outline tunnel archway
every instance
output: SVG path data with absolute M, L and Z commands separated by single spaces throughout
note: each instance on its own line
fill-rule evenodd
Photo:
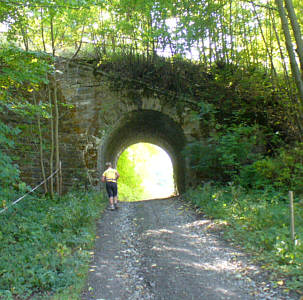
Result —
M 185 181 L 186 177 L 186 167 L 185 160 L 181 152 L 185 145 L 185 137 L 182 128 L 176 122 L 166 115 L 160 112 L 151 110 L 140 110 L 131 112 L 123 116 L 105 137 L 99 149 L 98 166 L 99 171 L 102 173 L 104 169 L 104 165 L 106 161 L 111 161 L 116 165 L 119 156 L 128 146 L 141 142 L 155 144 L 167 152 L 171 159 L 173 167 L 174 179 L 176 187 L 176 192 L 181 193 L 185 191 L 186 185 Z
M 117 164 L 117 169 L 121 177 L 119 181 L 119 199 L 123 201 L 137 201 L 151 199 L 162 199 L 171 197 L 176 195 L 175 184 L 173 176 L 173 167 L 171 159 L 165 150 L 154 144 L 139 142 L 141 143 L 134 144 L 125 149 L 119 157 Z

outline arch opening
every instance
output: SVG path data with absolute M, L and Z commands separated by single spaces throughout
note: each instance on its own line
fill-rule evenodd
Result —
M 173 174 L 173 169 L 172 162 L 169 156 L 161 147 L 148 143 L 137 143 L 130 146 L 121 153 L 118 158 L 117 168 L 121 178 L 119 181 L 119 199 L 123 201 L 131 201 L 151 199 L 167 198 L 177 194 Z
M 151 110 L 140 110 L 136 111 L 133 111 L 123 116 L 105 136 L 100 146 L 98 156 L 98 168 L 100 173 L 102 173 L 104 169 L 104 165 L 106 161 L 111 161 L 116 167 L 119 158 L 123 151 L 133 144 L 142 143 L 148 143 L 156 145 L 165 151 L 170 158 L 173 170 L 173 178 L 175 186 L 175 191 L 177 194 L 181 194 L 185 191 L 186 183 L 186 169 L 185 160 L 182 154 L 182 151 L 185 145 L 185 139 L 183 131 L 179 124 L 177 123 L 168 116 L 160 112 Z

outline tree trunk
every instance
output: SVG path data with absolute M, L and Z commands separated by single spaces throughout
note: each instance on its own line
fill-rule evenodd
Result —
M 301 70 L 303 73 L 303 43 L 302 36 L 299 23 L 298 22 L 293 5 L 292 0 L 284 0 L 286 9 L 288 13 L 288 16 L 290 20 L 297 46 L 297 51 L 299 58 Z
M 78 47 L 77 48 L 76 52 L 74 54 L 71 59 L 74 59 L 78 54 L 82 46 L 83 40 L 84 30 L 85 26 L 83 24 L 81 35 L 81 39 Z
M 223 16 L 224 16 L 223 10 L 223 6 L 222 1 L 220 1 L 220 5 L 222 5 L 222 9 L 220 10 L 219 17 L 219 22 L 221 30 L 222 31 L 218 34 L 221 34 L 221 40 L 222 48 L 223 60 L 226 64 L 229 61 L 228 56 L 226 42 L 227 41 L 226 37 L 226 33 L 224 25 L 224 20 Z
M 42 7 L 40 11 L 41 17 L 41 36 L 43 45 L 43 49 L 45 53 L 46 51 L 46 47 L 44 33 L 43 17 L 43 9 Z
M 59 170 L 60 168 L 60 162 L 59 143 L 59 114 L 57 96 L 57 87 L 56 78 L 54 78 L 54 113 L 55 111 L 54 118 L 54 130 L 55 146 L 56 170 Z M 60 170 L 56 175 L 56 191 L 59 196 L 60 194 Z
M 230 54 L 231 62 L 232 62 L 234 58 L 234 45 L 233 28 L 233 24 L 232 7 L 232 0 L 229 0 L 229 27 L 230 43 L 230 47 L 231 47 L 230 51 L 231 55 Z
M 245 62 L 247 67 L 249 66 L 251 62 L 250 59 L 250 51 L 249 42 L 249 38 L 247 34 L 247 28 L 245 22 L 242 18 L 241 26 L 242 24 L 243 30 L 243 35 L 244 33 L 243 42 L 245 54 Z
M 49 164 L 50 162 L 50 174 L 54 173 L 53 172 L 53 166 L 54 148 L 54 125 L 53 114 L 52 109 L 53 111 L 52 101 L 52 97 L 50 85 L 50 81 L 49 83 L 48 90 L 48 94 L 50 110 L 50 130 L 51 136 L 50 155 L 50 159 Z M 52 176 L 50 179 L 50 194 L 52 198 L 54 194 L 54 181 Z
M 288 22 L 286 14 L 284 9 L 282 0 L 275 0 L 279 13 L 281 19 L 283 32 L 285 37 L 286 46 L 287 50 L 290 60 L 291 69 L 298 89 L 300 100 L 301 98 L 301 104 L 303 101 L 303 83 L 300 71 L 296 61 L 296 59 L 292 43 L 291 34 L 290 34 Z
M 294 89 L 294 85 L 292 84 L 288 70 L 286 61 L 284 53 L 282 47 L 279 35 L 277 31 L 276 23 L 275 20 L 275 16 L 274 16 L 272 11 L 270 11 L 270 17 L 274 32 L 276 40 L 278 44 L 279 51 L 281 59 L 284 72 L 284 76 L 286 84 L 288 97 L 292 103 L 291 108 L 287 107 L 288 114 L 290 119 L 292 123 L 294 123 L 295 127 L 299 128 L 300 135 L 300 139 L 302 142 L 303 124 L 303 115 L 301 112 L 300 107 L 300 103 L 298 103 L 296 95 L 296 91 Z M 291 120 L 294 119 L 294 121 Z
M 270 17 L 274 32 L 276 41 L 277 41 L 278 46 L 281 59 L 284 72 L 285 79 L 287 84 L 288 88 L 291 89 L 291 87 L 289 75 L 286 62 L 284 53 L 282 47 L 279 35 L 277 31 L 277 29 L 275 21 L 275 16 L 270 11 Z
M 53 17 L 51 17 L 50 21 L 51 35 L 51 39 L 52 51 L 52 55 L 55 56 L 55 50 L 56 52 L 55 45 L 54 34 L 53 21 Z
M 26 31 L 21 23 L 21 30 L 24 46 L 26 51 L 29 51 L 29 44 L 27 35 Z
M 211 37 L 212 35 L 210 29 L 208 29 L 208 34 L 209 34 L 208 38 L 209 48 L 209 59 L 208 57 L 209 63 L 210 68 L 212 64 L 212 41 Z
M 277 77 L 277 73 L 274 66 L 273 59 L 271 55 L 271 53 L 267 43 L 266 40 L 263 30 L 262 26 L 261 21 L 255 7 L 254 3 L 252 3 L 255 16 L 257 20 L 259 28 L 262 38 L 263 41 L 265 46 L 267 57 L 269 58 L 272 72 L 273 73 L 275 77 Z
M 116 40 L 114 35 L 111 36 L 112 44 L 112 50 L 114 54 L 116 51 Z
M 38 127 L 39 145 L 40 162 L 41 170 L 42 174 L 44 183 L 44 190 L 45 194 L 48 192 L 46 178 L 44 163 L 43 143 L 42 133 L 41 130 L 41 126 L 40 113 L 37 113 L 37 123 Z M 35 94 L 33 94 L 33 97 L 35 106 L 37 106 L 37 102 Z
M 202 41 L 202 45 L 203 59 L 204 65 L 206 68 L 206 70 L 208 66 L 208 62 L 205 46 L 204 39 L 202 36 L 201 43 Z

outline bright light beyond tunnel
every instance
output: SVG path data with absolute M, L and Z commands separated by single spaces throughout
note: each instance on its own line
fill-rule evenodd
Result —
M 173 174 L 173 169 L 171 160 L 168 154 L 161 148 L 153 144 L 145 143 L 138 143 L 127 148 L 119 157 L 117 168 L 120 174 L 119 185 L 119 199 L 123 201 L 133 201 L 147 199 L 165 198 L 174 195 L 175 192 Z

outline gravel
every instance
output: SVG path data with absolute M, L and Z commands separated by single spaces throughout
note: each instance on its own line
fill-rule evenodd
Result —
M 225 242 L 219 235 L 206 229 L 213 225 L 210 220 L 196 216 L 193 210 L 185 204 L 179 196 L 174 198 L 127 203 L 120 203 L 120 208 L 116 211 L 106 211 L 98 223 L 98 237 L 96 241 L 95 251 L 89 274 L 88 282 L 82 296 L 82 300 L 126 300 L 147 299 L 160 300 L 199 299 L 213 300 L 228 299 L 297 300 L 298 296 L 284 293 L 282 288 L 276 288 L 268 280 L 262 269 L 250 263 L 246 255 L 239 250 Z

